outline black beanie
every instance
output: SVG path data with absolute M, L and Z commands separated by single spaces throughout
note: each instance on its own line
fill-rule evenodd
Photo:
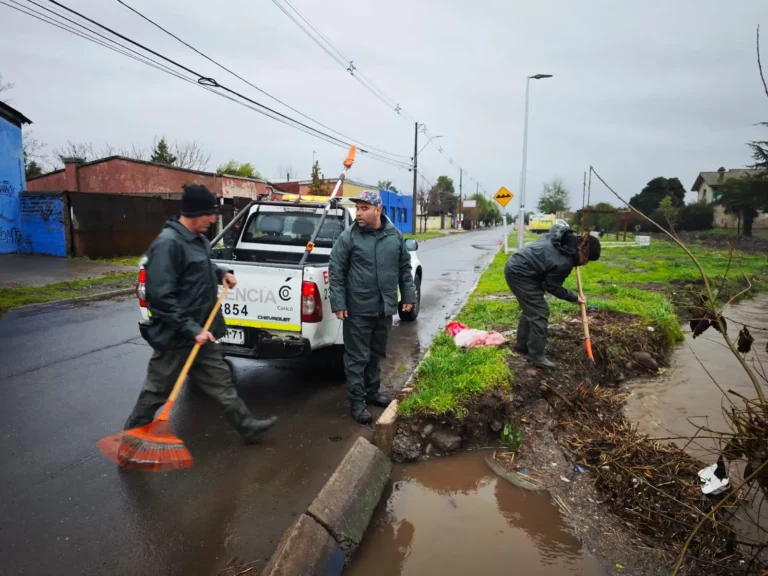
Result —
M 218 202 L 215 196 L 203 185 L 188 185 L 184 187 L 181 204 L 181 215 L 187 217 L 191 218 L 215 214 L 219 209 Z

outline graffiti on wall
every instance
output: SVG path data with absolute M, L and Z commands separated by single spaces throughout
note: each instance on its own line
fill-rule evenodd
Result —
M 6 180 L 0 182 L 0 244 L 10 244 L 16 246 L 20 240 L 21 236 L 21 232 L 17 225 L 20 214 L 19 198 L 14 186 Z

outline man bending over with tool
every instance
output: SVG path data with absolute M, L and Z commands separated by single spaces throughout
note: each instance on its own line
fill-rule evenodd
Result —
M 136 404 L 125 425 L 126 431 L 152 422 L 156 412 L 165 402 L 195 343 L 202 345 L 189 374 L 190 381 L 222 405 L 226 419 L 240 434 L 246 443 L 253 443 L 257 435 L 273 425 L 277 418 L 261 420 L 255 418 L 236 392 L 233 375 L 216 341 L 226 333 L 224 319 L 220 310 L 209 331 L 203 329 L 203 325 L 217 301 L 219 285 L 225 283 L 233 288 L 237 282 L 234 275 L 221 269 L 212 262 L 210 244 L 204 235 L 217 218 L 218 206 L 216 198 L 204 185 L 189 185 L 184 188 L 181 204 L 181 217 L 170 219 L 147 251 L 146 276 L 146 299 L 150 317 L 149 322 L 140 324 L 141 335 L 154 350 L 148 366 L 145 382 Z
M 391 400 L 380 393 L 381 376 L 380 361 L 386 357 L 387 344 L 393 316 L 398 311 L 398 286 L 402 294 L 403 311 L 410 311 L 416 301 L 410 258 L 402 234 L 382 213 L 382 201 L 378 193 L 364 190 L 359 198 L 350 199 L 356 204 L 356 221 L 340 235 L 333 247 L 330 259 L 330 297 L 332 310 L 343 323 L 344 359 L 351 413 L 354 419 L 362 425 L 373 422 L 366 405 L 387 406 Z
M 560 299 L 583 305 L 587 302 L 577 294 L 564 288 L 563 284 L 574 268 L 599 259 L 601 250 L 599 239 L 592 236 L 580 237 L 567 226 L 561 225 L 552 228 L 548 234 L 514 253 L 507 261 L 504 272 L 507 284 L 518 300 L 521 310 L 521 315 L 518 326 L 516 350 L 527 356 L 530 361 L 543 368 L 553 368 L 557 366 L 545 356 L 548 327 L 549 308 L 544 297 L 545 291 Z

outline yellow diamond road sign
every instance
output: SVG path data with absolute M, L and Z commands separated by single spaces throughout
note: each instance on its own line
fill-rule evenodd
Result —
M 495 194 L 494 198 L 502 207 L 506 207 L 506 206 L 513 198 L 515 194 L 512 193 L 504 187 L 501 187 L 497 193 Z

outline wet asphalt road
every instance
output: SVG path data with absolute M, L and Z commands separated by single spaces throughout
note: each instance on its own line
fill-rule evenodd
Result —
M 194 468 L 164 475 L 122 471 L 101 456 L 94 444 L 99 438 L 119 431 L 138 394 L 151 350 L 137 334 L 138 311 L 133 297 L 76 307 L 61 307 L 9 313 L 0 319 L 0 551 L 0 574 L 66 575 L 70 574 L 161 575 L 217 574 L 234 557 L 262 568 L 285 529 L 309 504 L 357 437 L 371 434 L 371 427 L 359 427 L 349 418 L 343 380 L 322 364 L 271 363 L 235 360 L 240 394 L 257 415 L 278 414 L 279 422 L 257 445 L 245 447 L 223 418 L 222 412 L 191 386 L 183 391 L 171 422 L 194 456 Z M 395 325 L 383 374 L 390 391 L 402 386 L 433 336 L 458 307 L 504 237 L 500 229 L 446 237 L 421 243 L 419 255 L 425 269 L 421 312 L 417 323 Z

